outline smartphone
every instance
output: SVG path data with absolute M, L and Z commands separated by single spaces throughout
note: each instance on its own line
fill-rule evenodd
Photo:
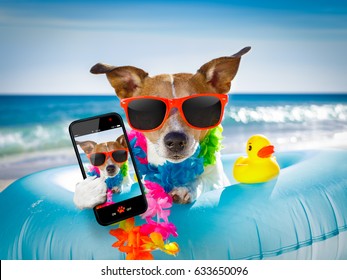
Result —
M 94 213 L 99 224 L 106 226 L 143 213 L 147 210 L 147 203 L 143 187 L 140 178 L 130 146 L 122 118 L 118 113 L 109 113 L 107 114 L 79 120 L 72 122 L 69 127 L 69 132 L 83 177 L 94 176 L 105 178 L 105 182 L 107 186 L 106 196 L 107 196 L 105 203 L 94 207 Z

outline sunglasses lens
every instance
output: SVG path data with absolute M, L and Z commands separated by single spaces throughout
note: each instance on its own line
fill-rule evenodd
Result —
M 151 130 L 156 128 L 161 125 L 164 119 L 166 112 L 166 104 L 160 100 L 150 99 L 139 99 L 131 101 L 128 106 L 127 112 L 130 123 L 133 128 L 141 130 Z
M 100 166 L 104 164 L 105 160 L 105 156 L 104 154 L 94 153 L 96 154 L 91 154 L 90 159 L 91 164 L 95 166 Z
M 222 111 L 222 106 L 221 102 L 217 97 L 213 96 L 197 96 L 196 98 L 192 98 L 187 100 L 183 102 L 182 107 L 183 112 L 186 119 L 189 124 L 196 127 L 201 128 L 205 128 L 212 127 L 217 125 L 221 117 Z
M 117 150 L 112 153 L 112 158 L 113 156 L 114 161 L 121 163 L 126 161 L 127 159 L 127 151 L 123 150 Z

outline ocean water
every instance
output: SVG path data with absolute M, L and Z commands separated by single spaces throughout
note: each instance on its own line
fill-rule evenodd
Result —
M 291 95 L 277 94 L 251 94 L 243 95 L 231 94 L 229 100 L 222 123 L 224 128 L 223 153 L 238 153 L 244 151 L 247 139 L 254 134 L 264 134 L 271 140 L 277 150 L 289 150 L 334 147 L 347 147 L 347 94 L 336 95 L 330 94 Z M 72 147 L 68 132 L 68 126 L 74 120 L 110 112 L 117 112 L 125 117 L 117 96 L 90 96 L 82 95 L 78 96 L 8 95 L 0 95 L 0 158 L 40 151 L 52 151 Z

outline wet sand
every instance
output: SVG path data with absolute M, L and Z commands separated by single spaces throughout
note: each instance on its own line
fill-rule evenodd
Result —
M 13 156 L 8 156 L 0 158 L 0 168 L 1 172 L 0 177 L 0 191 L 2 191 L 13 182 L 18 179 L 30 174 L 47 169 L 56 167 L 61 166 L 73 164 L 78 164 L 76 157 L 74 153 L 73 149 L 64 149 L 60 150 L 56 150 L 41 152 L 36 152 L 24 154 Z

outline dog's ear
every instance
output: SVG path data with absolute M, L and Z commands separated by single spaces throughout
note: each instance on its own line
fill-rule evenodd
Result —
M 120 99 L 130 97 L 136 95 L 136 93 L 140 91 L 143 81 L 149 74 L 141 69 L 131 66 L 125 66 L 119 67 L 113 66 L 106 64 L 100 63 L 95 64 L 90 70 L 91 73 L 96 74 L 106 74 L 107 77 L 111 85 L 115 90 L 116 94 Z
M 126 136 L 122 135 L 120 136 L 116 139 L 116 143 L 117 141 L 122 147 L 127 148 L 127 144 L 125 138 L 125 137 Z
M 87 140 L 89 141 L 84 141 L 82 142 L 76 141 L 76 144 L 79 145 L 86 154 L 90 154 L 93 150 L 95 146 L 96 144 L 97 146 L 97 143 L 93 141 L 91 141 Z
M 230 89 L 231 83 L 235 76 L 236 76 L 241 58 L 241 56 L 247 53 L 252 47 L 245 47 L 237 53 L 231 56 L 227 57 L 221 57 L 210 61 L 202 66 L 192 78 L 199 81 L 199 82 L 208 86 L 208 90 L 218 93 L 228 93 Z

